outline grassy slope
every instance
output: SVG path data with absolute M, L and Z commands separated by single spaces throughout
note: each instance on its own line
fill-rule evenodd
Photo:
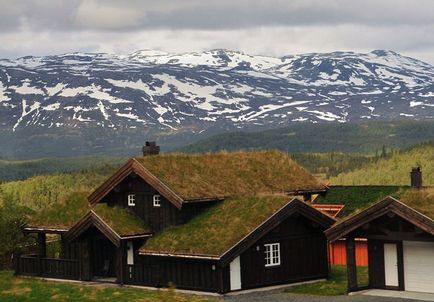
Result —
M 122 287 L 100 285 L 96 286 L 77 285 L 69 283 L 51 282 L 30 278 L 14 277 L 12 272 L 4 271 L 0 271 L 0 301 L 5 302 L 22 302 L 59 301 L 82 302 L 98 301 L 115 302 L 161 302 L 165 301 L 182 302 L 211 302 L 216 300 L 207 299 L 195 296 L 190 296 L 178 294 L 172 290 L 166 291 L 154 291 Z
M 325 197 L 320 197 L 314 202 L 322 204 L 345 204 L 343 211 L 342 216 L 346 216 L 359 209 L 364 208 L 370 204 L 374 202 L 378 201 L 385 197 L 389 195 L 396 195 L 401 188 L 397 186 L 334 186 L 336 187 L 331 187 Z
M 339 295 L 343 295 L 347 294 L 347 283 L 346 266 L 332 266 L 331 270 L 330 277 L 327 281 L 318 282 L 307 284 L 300 285 L 291 287 L 286 290 L 286 292 L 291 293 L 295 293 L 313 295 L 334 296 Z M 357 267 L 358 281 L 359 285 L 363 285 L 368 284 L 368 272 L 367 267 Z
M 6 201 L 13 202 L 23 205 L 35 210 L 39 210 L 52 205 L 62 205 L 68 200 L 71 194 L 79 192 L 86 194 L 90 192 L 94 189 L 110 176 L 114 171 L 115 167 L 105 167 L 99 169 L 70 173 L 66 173 L 43 176 L 37 176 L 21 181 L 14 181 L 0 184 L 0 204 Z
M 151 252 L 156 251 L 184 253 L 189 254 L 193 253 L 216 256 L 219 256 L 250 232 L 256 227 L 288 202 L 291 198 L 285 195 L 275 195 L 273 196 L 264 196 L 233 198 L 228 199 L 212 207 L 203 213 L 198 215 L 187 223 L 183 225 L 166 229 L 152 237 L 145 244 L 141 250 Z M 218 240 L 210 240 L 210 238 L 218 238 Z
M 424 185 L 434 185 L 434 143 L 428 143 L 406 150 L 394 154 L 388 158 L 378 160 L 377 162 L 368 164 L 351 172 L 342 173 L 335 177 L 333 177 L 329 180 L 335 185 L 409 185 L 410 179 L 409 172 L 413 166 L 422 166 Z
M 154 156 L 135 158 L 180 196 L 185 198 L 216 197 L 248 195 L 253 195 L 257 193 L 271 194 L 300 189 L 324 188 L 312 175 L 293 161 L 286 153 L 275 150 L 267 151 L 250 151 L 226 152 L 195 154 L 189 154 L 173 153 Z
M 112 166 L 118 166 L 127 160 L 122 157 L 94 156 L 86 156 L 84 157 L 67 157 L 63 158 L 57 157 L 26 160 L 0 160 L 0 181 L 8 181 L 24 179 L 38 175 L 43 175 L 55 173 L 62 173 L 82 170 L 87 169 L 91 170 L 100 168 L 107 165 Z
M 55 204 L 42 209 L 30 215 L 27 222 L 27 226 L 34 227 L 69 228 L 79 221 L 85 215 L 91 210 L 94 210 L 97 215 L 101 218 L 115 231 L 122 236 L 136 235 L 149 233 L 150 229 L 145 225 L 142 220 L 128 209 L 113 207 L 109 207 L 105 204 L 98 204 L 92 207 L 88 203 L 87 194 L 78 192 L 74 192 L 69 195 L 62 204 Z
M 341 152 L 374 153 L 381 150 L 383 145 L 394 148 L 400 148 L 409 146 L 429 140 L 434 140 L 434 121 L 395 121 L 393 122 L 367 122 L 356 124 L 338 124 L 334 123 L 320 124 L 298 123 L 288 127 L 256 132 L 241 132 L 227 133 L 216 135 L 179 149 L 180 151 L 193 152 L 203 152 L 223 150 L 258 149 L 278 149 L 290 152 L 328 152 L 333 151 Z
M 306 169 L 318 177 L 325 179 L 339 174 L 343 172 L 347 172 L 359 168 L 365 164 L 375 160 L 375 157 L 358 154 L 346 153 L 329 152 L 327 153 L 294 153 L 290 155 L 293 160 Z

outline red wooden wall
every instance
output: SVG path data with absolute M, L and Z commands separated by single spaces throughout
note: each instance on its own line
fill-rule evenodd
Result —
M 330 244 L 330 248 L 329 252 L 330 256 L 330 263 L 334 265 L 346 265 L 346 251 L 345 240 L 339 240 Z M 356 240 L 356 266 L 368 266 L 368 254 L 367 241 L 362 239 Z

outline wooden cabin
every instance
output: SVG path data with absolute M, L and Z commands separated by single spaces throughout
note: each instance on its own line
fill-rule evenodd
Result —
M 287 154 L 277 151 L 261 151 L 187 155 L 183 154 L 171 154 L 157 155 L 156 146 L 149 144 L 144 149 L 144 156 L 131 159 L 88 196 L 85 205 L 79 209 L 58 217 L 69 217 L 58 221 L 43 219 L 30 219 L 23 231 L 29 233 L 38 233 L 40 251 L 36 257 L 16 256 L 15 261 L 17 274 L 84 280 L 101 280 L 119 283 L 159 287 L 173 285 L 179 288 L 222 293 L 245 289 L 325 278 L 328 276 L 327 241 L 324 233 L 336 220 L 297 199 L 298 195 L 306 199 L 309 194 L 323 194 L 327 190 L 313 176 L 292 161 Z M 61 258 L 56 259 L 46 258 L 46 234 L 60 234 L 62 242 Z M 59 206 L 58 211 L 64 210 Z
M 401 290 L 434 293 L 434 209 L 433 189 L 413 189 L 403 194 L 402 201 L 390 196 L 359 212 L 345 219 L 325 232 L 330 241 L 335 241 L 345 237 L 347 260 L 348 284 L 348 292 L 371 288 Z M 368 243 L 368 284 L 362 285 L 358 283 L 355 250 L 355 238 L 365 238 Z

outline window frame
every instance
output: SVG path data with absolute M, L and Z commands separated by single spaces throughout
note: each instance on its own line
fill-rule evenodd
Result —
M 153 197 L 153 207 L 161 207 L 161 195 L 159 194 L 154 194 Z
M 133 207 L 136 205 L 136 195 L 134 194 L 128 194 L 127 197 L 127 202 L 128 206 Z
M 279 241 L 274 243 L 264 244 L 264 250 L 265 258 L 264 256 L 265 263 L 265 267 L 271 267 L 280 266 L 281 264 L 281 258 L 280 245 Z

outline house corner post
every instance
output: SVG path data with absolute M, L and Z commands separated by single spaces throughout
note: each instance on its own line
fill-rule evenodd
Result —
M 12 256 L 12 266 L 14 270 L 14 275 L 18 275 L 20 274 L 19 269 L 19 259 L 18 259 L 21 255 L 18 253 L 13 253 Z
M 124 241 L 122 240 L 121 239 L 118 249 L 117 257 L 118 259 L 118 270 L 117 274 L 118 282 L 120 285 L 124 285 L 125 272 L 126 262 L 126 245 Z
M 356 255 L 355 238 L 353 237 L 347 237 L 346 239 L 347 269 L 348 291 L 349 292 L 357 291 L 358 287 L 357 278 Z
M 38 257 L 41 258 L 45 258 L 46 256 L 46 234 L 44 233 L 38 233 Z

